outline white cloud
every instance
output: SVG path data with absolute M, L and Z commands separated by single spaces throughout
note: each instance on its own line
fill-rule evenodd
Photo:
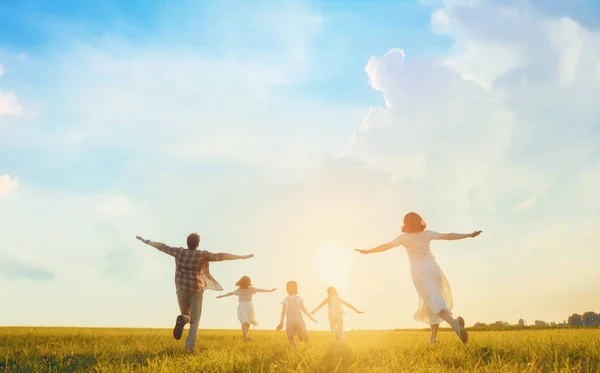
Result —
M 589 78 L 595 76 L 600 55 L 600 32 L 587 29 L 571 19 L 550 17 L 536 11 L 528 2 L 462 1 L 444 1 L 432 16 L 432 26 L 440 33 L 453 38 L 454 45 L 447 55 L 428 59 L 403 56 L 394 49 L 382 56 L 370 58 L 366 70 L 373 87 L 382 93 L 387 106 L 374 109 L 355 133 L 356 152 L 372 166 L 395 176 L 398 183 L 411 188 L 396 191 L 400 195 L 409 197 L 408 201 L 390 199 L 391 204 L 404 212 L 411 206 L 418 211 L 425 211 L 426 220 L 434 219 L 431 229 L 463 230 L 481 226 L 487 236 L 473 245 L 486 245 L 485 253 L 468 252 L 463 255 L 476 262 L 469 279 L 461 273 L 452 273 L 453 288 L 468 290 L 462 283 L 482 274 L 483 282 L 490 271 L 515 271 L 509 268 L 517 257 L 524 261 L 522 273 L 500 286 L 507 296 L 527 282 L 531 287 L 566 286 L 546 277 L 547 267 L 571 272 L 576 265 L 572 257 L 588 255 L 587 251 L 598 247 L 584 233 L 597 227 L 597 192 L 600 188 L 596 158 L 600 152 L 600 114 L 597 109 L 597 99 L 600 95 L 600 81 Z M 587 265 L 570 280 L 573 285 L 599 276 Z M 451 256 L 442 258 L 451 267 L 462 268 L 458 260 Z M 515 215 L 513 211 L 531 207 L 535 202 L 536 210 L 530 214 Z M 578 252 L 563 255 L 561 246 L 566 242 Z M 557 318 L 569 312 L 570 303 L 551 316 Z M 547 226 L 565 226 L 548 238 Z M 526 264 L 538 259 L 539 270 L 526 269 Z M 481 308 L 466 298 L 469 307 Z M 497 249 L 492 241 L 503 242 Z M 502 314 L 507 315 L 514 311 L 505 309 Z M 540 256 L 552 256 L 539 262 Z M 525 201 L 522 196 L 536 196 Z M 497 283 L 490 281 L 489 286 L 497 287 Z
M 519 211 L 521 211 L 530 208 L 536 202 L 536 198 L 532 197 L 524 201 L 518 205 L 516 210 Z
M 23 112 L 23 108 L 19 102 L 19 101 L 14 93 L 9 91 L 0 92 L 0 117 L 5 116 L 20 116 Z
M 17 179 L 8 175 L 0 175 L 0 196 L 7 194 L 13 190 L 17 189 L 18 185 L 19 184 Z

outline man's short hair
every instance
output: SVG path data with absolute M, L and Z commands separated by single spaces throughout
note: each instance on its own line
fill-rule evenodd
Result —
M 199 234 L 195 233 L 191 233 L 187 238 L 187 245 L 188 249 L 193 250 L 197 249 L 199 245 L 200 241 L 200 237 Z

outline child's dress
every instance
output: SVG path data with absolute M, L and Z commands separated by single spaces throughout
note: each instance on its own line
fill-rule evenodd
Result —
M 331 331 L 335 331 L 336 329 L 343 330 L 343 317 L 344 311 L 342 307 L 342 304 L 338 295 L 333 295 L 328 297 L 327 302 L 328 300 L 328 315 L 330 327 Z
M 238 296 L 238 300 L 239 302 L 237 310 L 238 319 L 242 325 L 247 323 L 255 326 L 259 324 L 255 319 L 254 308 L 252 302 L 252 296 L 256 293 L 256 289 L 254 287 L 250 287 L 245 289 L 239 288 L 232 293 Z
M 397 246 L 404 246 L 410 259 L 412 280 L 419 296 L 419 306 L 414 316 L 414 319 L 431 325 L 440 323 L 441 319 L 438 314 L 442 309 L 451 312 L 453 305 L 452 293 L 447 279 L 430 251 L 430 240 L 439 239 L 439 233 L 427 230 L 422 232 L 403 234 L 394 239 L 393 243 Z

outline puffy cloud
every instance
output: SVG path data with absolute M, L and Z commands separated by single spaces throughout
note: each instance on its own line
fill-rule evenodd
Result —
M 18 187 L 19 183 L 17 179 L 8 175 L 0 175 L 0 196 L 7 194 Z
M 486 245 L 485 253 L 468 252 L 473 275 L 489 276 L 492 271 L 516 273 L 515 278 L 506 280 L 501 288 L 507 295 L 524 286 L 555 287 L 568 291 L 568 285 L 546 278 L 547 267 L 569 271 L 578 266 L 578 275 L 571 278 L 570 283 L 584 284 L 590 277 L 599 278 L 590 265 L 578 265 L 576 257 L 584 257 L 599 246 L 584 233 L 597 229 L 597 191 L 600 187 L 598 156 L 600 152 L 600 113 L 597 109 L 597 99 L 600 95 L 600 82 L 597 78 L 597 67 L 600 60 L 600 32 L 586 28 L 571 18 L 548 16 L 526 1 L 499 2 L 482 1 L 443 1 L 432 15 L 432 27 L 438 32 L 453 39 L 454 43 L 447 55 L 430 58 L 414 58 L 398 49 L 392 49 L 382 56 L 371 58 L 365 69 L 373 88 L 381 92 L 386 105 L 370 110 L 355 134 L 355 150 L 369 166 L 394 176 L 398 185 L 405 185 L 395 193 L 410 196 L 410 205 L 399 199 L 389 199 L 399 206 L 413 206 L 435 224 L 432 229 L 466 229 L 460 227 L 481 226 L 486 233 L 476 245 Z M 468 279 L 461 274 L 451 273 L 459 289 L 473 290 L 459 283 Z M 525 268 L 532 261 L 537 261 L 541 269 Z M 452 266 L 457 258 L 440 257 Z M 566 241 L 572 249 L 567 254 L 562 251 Z M 563 226 L 548 235 L 548 227 Z M 497 288 L 497 276 L 487 285 Z M 404 190 L 411 184 L 411 195 Z M 506 315 L 515 312 L 505 308 Z
M 23 112 L 23 108 L 19 102 L 19 101 L 14 93 L 9 91 L 10 92 L 0 92 L 0 117 L 5 116 L 20 116 Z

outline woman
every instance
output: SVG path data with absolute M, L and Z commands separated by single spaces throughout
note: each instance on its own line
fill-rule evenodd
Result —
M 430 240 L 456 240 L 478 236 L 483 231 L 477 231 L 467 234 L 448 233 L 442 234 L 424 229 L 427 225 L 417 213 L 411 212 L 405 215 L 402 228 L 402 234 L 389 243 L 383 244 L 369 250 L 355 250 L 363 254 L 382 252 L 401 245 L 405 247 L 411 264 L 411 273 L 414 285 L 419 296 L 419 308 L 414 316 L 415 320 L 424 322 L 431 326 L 431 334 L 430 343 L 435 344 L 440 321 L 444 320 L 452 327 L 463 343 L 468 343 L 468 334 L 465 329 L 464 319 L 460 316 L 456 319 L 452 318 L 451 311 L 453 305 L 451 292 L 449 284 L 444 274 L 430 251 Z

